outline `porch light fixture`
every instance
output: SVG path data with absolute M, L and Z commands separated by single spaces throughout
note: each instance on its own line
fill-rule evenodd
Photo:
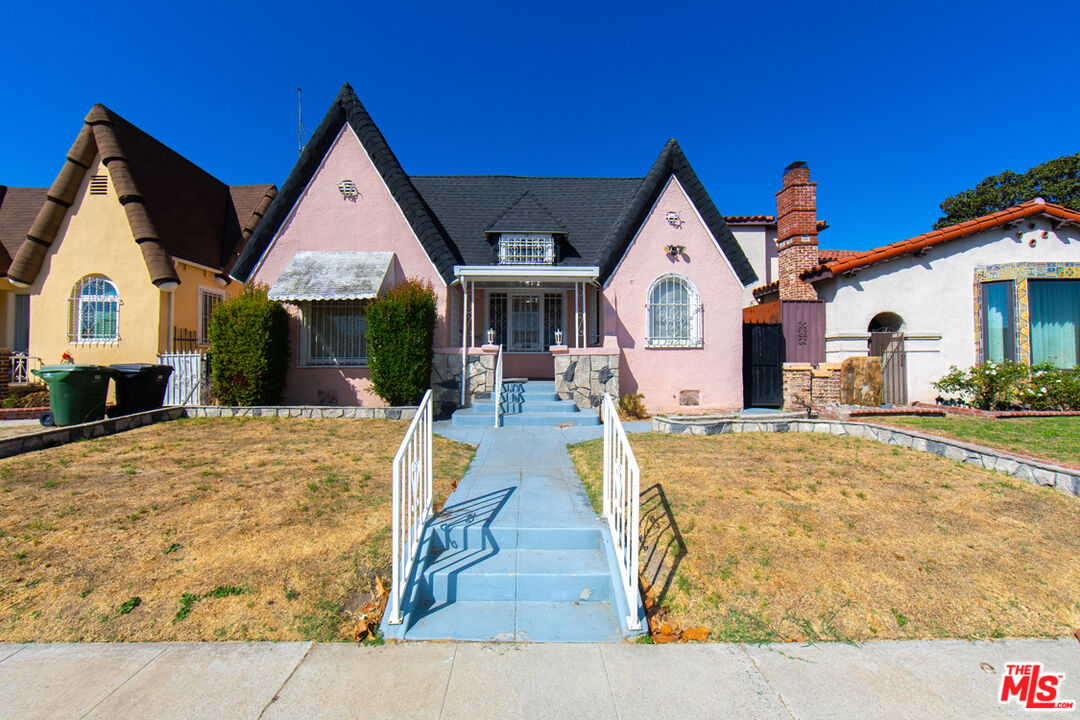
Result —
M 678 211 L 670 211 L 666 213 L 665 218 L 670 225 L 677 228 L 682 224 Z
M 493 328 L 489 328 L 487 331 L 487 345 L 494 345 L 495 336 L 495 332 Z
M 555 341 L 555 345 L 562 345 L 562 337 L 563 333 L 562 333 L 561 329 L 557 328 L 554 333 Z
M 683 253 L 685 249 L 685 246 L 679 245 L 668 245 L 664 247 L 668 255 L 675 256 Z

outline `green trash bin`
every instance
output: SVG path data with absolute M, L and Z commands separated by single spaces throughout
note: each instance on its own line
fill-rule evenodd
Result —
M 54 425 L 66 426 L 104 419 L 109 381 L 113 373 L 108 367 L 94 365 L 60 364 L 43 366 L 38 370 L 31 371 L 46 383 L 49 389 L 51 413 L 47 413 L 40 419 L 43 425 Z
M 162 407 L 169 379 L 173 371 L 172 366 L 156 364 L 133 363 L 109 365 L 109 369 L 113 371 L 116 391 L 116 405 L 112 415 L 127 415 L 157 409 Z

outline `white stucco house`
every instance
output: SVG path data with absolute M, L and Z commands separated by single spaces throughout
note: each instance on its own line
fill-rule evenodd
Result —
M 811 286 L 825 306 L 825 361 L 835 363 L 852 356 L 871 354 L 895 354 L 897 378 L 905 386 L 897 390 L 891 402 L 933 402 L 940 393 L 931 386 L 954 365 L 964 368 L 982 361 L 1008 359 L 1030 364 L 1049 362 L 1060 367 L 1076 367 L 1080 358 L 1080 213 L 1038 198 L 1018 206 L 867 251 L 819 263 L 799 273 L 799 279 Z M 888 341 L 876 349 L 869 346 L 874 332 Z

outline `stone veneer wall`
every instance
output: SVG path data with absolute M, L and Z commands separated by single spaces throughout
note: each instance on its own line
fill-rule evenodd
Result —
M 707 435 L 743 432 L 811 432 L 864 438 L 932 454 L 992 471 L 1006 474 L 1041 486 L 1054 487 L 1067 494 L 1080 496 L 1080 468 L 1062 466 L 981 446 L 904 429 L 854 421 L 814 420 L 785 420 L 756 422 L 747 420 L 698 421 L 682 418 L 655 417 L 652 423 L 653 431 L 674 434 Z
M 554 358 L 555 378 L 555 389 L 559 399 L 573 399 L 578 407 L 584 409 L 599 407 L 604 393 L 612 394 L 616 401 L 619 397 L 619 354 L 555 354 Z
M 333 418 L 411 420 L 415 415 L 417 408 L 413 406 L 390 407 L 342 406 L 188 406 L 183 408 L 187 417 L 209 418 L 232 417 L 269 417 L 329 419 Z
M 783 409 L 788 410 L 801 410 L 807 402 L 812 405 L 839 404 L 841 397 L 841 363 L 821 363 L 814 365 L 807 363 L 783 363 Z
M 461 380 L 462 372 L 461 355 L 452 353 L 434 353 L 432 364 L 431 382 L 434 415 L 439 418 L 448 417 L 452 411 L 461 405 Z M 490 396 L 494 389 L 494 380 L 496 356 L 488 353 L 468 354 L 466 370 L 468 381 L 466 385 L 466 405 L 471 405 L 472 400 L 479 396 Z

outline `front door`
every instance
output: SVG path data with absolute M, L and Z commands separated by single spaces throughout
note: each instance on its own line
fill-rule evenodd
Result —
M 547 352 L 549 346 L 555 344 L 556 329 L 562 331 L 565 340 L 562 293 L 544 293 L 513 292 L 509 293 L 490 293 L 488 301 L 488 326 L 494 331 L 496 343 L 503 345 L 507 352 Z

